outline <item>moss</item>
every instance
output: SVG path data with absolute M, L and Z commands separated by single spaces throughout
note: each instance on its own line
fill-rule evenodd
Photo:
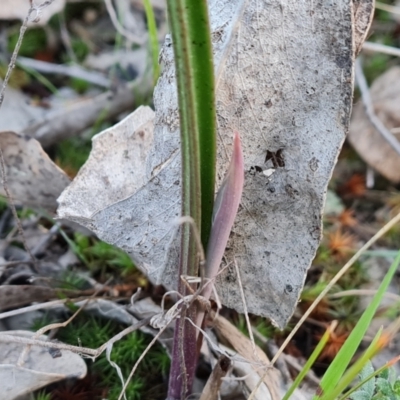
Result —
M 141 363 L 127 389 L 127 396 L 128 400 L 141 399 L 164 399 L 166 395 L 166 375 L 169 369 L 169 358 L 161 345 L 155 344 Z M 98 348 L 126 327 L 112 321 L 93 317 L 81 312 L 68 326 L 59 330 L 56 339 L 69 344 L 93 348 Z M 134 364 L 144 351 L 153 338 L 139 331 L 135 331 L 113 344 L 111 355 L 111 360 L 118 365 L 125 379 L 127 378 Z M 116 400 L 122 389 L 122 384 L 115 369 L 109 364 L 104 353 L 93 362 L 87 359 L 89 373 L 93 386 L 102 388 L 108 400 Z M 35 322 L 33 328 L 37 329 L 49 323 L 50 319 L 46 318 Z M 153 391 L 157 386 L 157 392 Z

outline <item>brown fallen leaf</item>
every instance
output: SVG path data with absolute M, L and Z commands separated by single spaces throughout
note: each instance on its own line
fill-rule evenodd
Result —
M 58 167 L 51 160 L 42 148 L 38 141 L 28 136 L 23 136 L 11 131 L 0 132 L 0 148 L 3 153 L 6 171 L 6 184 L 9 191 L 14 202 L 35 208 L 43 208 L 51 212 L 55 211 L 57 207 L 57 199 L 60 194 L 68 185 L 70 181 L 66 174 Z M 0 186 L 0 194 L 7 195 L 3 186 Z
M 395 183 L 400 183 L 400 157 L 397 153 L 383 137 L 373 126 L 367 116 L 363 103 L 358 103 L 354 108 L 348 137 L 349 141 L 363 159 L 372 167 L 387 179 Z M 370 89 L 371 96 L 376 116 L 377 116 L 388 130 L 400 127 L 400 67 L 396 66 L 387 71 L 374 81 Z M 395 135 L 400 141 L 400 134 Z
M 254 364 L 254 373 L 260 376 L 260 378 L 264 375 L 266 368 L 269 368 L 268 374 L 264 377 L 264 382 L 270 393 L 273 400 L 281 398 L 279 387 L 282 379 L 279 371 L 272 367 L 269 367 L 270 361 L 263 351 L 257 345 L 253 346 L 250 340 L 243 334 L 230 322 L 222 316 L 218 316 L 214 321 L 214 327 L 216 330 L 218 335 L 224 342 L 228 342 L 237 353 Z
M 71 290 L 57 289 L 43 286 L 25 285 L 2 285 L 0 288 L 0 311 L 6 310 L 26 305 L 33 302 L 40 302 L 60 298 L 60 295 L 71 297 L 76 297 L 88 295 L 93 295 L 93 290 L 82 291 L 76 290 Z

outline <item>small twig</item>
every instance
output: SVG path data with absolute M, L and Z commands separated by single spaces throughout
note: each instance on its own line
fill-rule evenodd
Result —
M 65 12 L 63 11 L 59 14 L 60 30 L 60 34 L 61 40 L 66 49 L 67 52 L 70 58 L 74 63 L 78 63 L 78 61 L 75 53 L 72 46 L 72 42 L 66 25 L 65 16 Z
M 109 344 L 113 343 L 118 340 L 119 340 L 124 336 L 148 324 L 150 319 L 147 318 L 132 325 L 113 337 L 104 344 L 98 348 L 94 349 L 83 347 L 70 345 L 62 343 L 55 342 L 51 342 L 46 340 L 40 340 L 27 338 L 6 334 L 0 333 L 0 343 L 16 343 L 33 346 L 37 346 L 47 348 L 63 350 L 67 350 L 77 354 L 85 355 L 90 357 L 94 359 L 102 354 Z
M 348 296 L 374 296 L 377 292 L 377 290 L 367 289 L 353 289 L 351 290 L 347 290 L 338 292 L 328 296 L 328 297 L 332 299 L 335 298 L 340 298 Z M 385 292 L 383 296 L 385 298 L 393 300 L 399 303 L 400 299 L 400 295 L 398 295 L 394 293 L 389 292 Z
M 0 263 L 0 267 L 7 267 L 5 268 L 16 266 L 14 265 L 24 264 L 28 264 L 28 265 L 32 263 L 32 261 L 30 260 L 17 260 L 15 261 L 7 261 L 3 263 Z
M 395 6 L 393 6 L 379 2 L 375 2 L 375 8 L 383 10 L 391 13 L 400 15 L 400 8 Z
M 36 256 L 37 255 L 43 252 L 45 248 L 60 228 L 60 226 L 59 222 L 55 222 L 55 223 L 52 227 L 47 233 L 47 234 L 42 237 L 37 244 L 32 250 L 32 255 Z
M 256 350 L 254 338 L 252 328 L 251 330 L 251 325 L 248 313 L 247 305 L 244 293 L 240 275 L 238 266 L 235 258 L 234 261 L 235 269 L 238 281 L 240 293 L 241 295 L 243 305 L 243 309 L 247 327 L 254 354 L 255 357 L 256 355 Z
M 161 329 L 153 339 L 142 353 L 136 362 L 131 371 L 126 381 L 118 398 L 118 400 L 121 400 L 124 395 L 128 385 L 132 378 L 137 368 L 144 357 L 165 330 L 166 329 L 168 325 L 166 325 Z
M 44 309 L 51 308 L 55 306 L 61 305 L 72 300 L 68 299 L 61 299 L 59 300 L 55 300 L 43 303 L 31 305 L 26 307 L 20 308 L 13 310 L 1 313 L 0 314 L 0 320 L 3 319 L 33 311 L 41 310 Z M 87 300 L 87 297 L 81 297 L 83 298 L 78 298 L 74 299 L 74 303 L 77 302 L 84 300 Z
M 0 147 L 0 161 L 2 177 L 2 183 L 5 192 L 13 215 L 16 222 L 19 234 L 23 243 L 24 247 L 30 258 L 32 262 L 32 266 L 35 272 L 39 271 L 37 270 L 37 261 L 34 257 L 27 244 L 21 222 L 18 216 L 16 208 L 13 199 L 8 188 L 5 165 L 3 151 Z
M 219 357 L 219 358 L 204 388 L 199 400 L 218 400 L 218 395 L 220 387 L 222 382 L 222 378 L 226 376 L 231 366 L 231 359 L 223 355 Z
M 123 36 L 129 40 L 133 43 L 141 45 L 145 43 L 146 42 L 146 38 L 140 38 L 134 35 L 123 27 L 118 20 L 118 18 L 112 4 L 112 0 L 104 0 L 105 5 L 110 18 L 112 23 L 117 31 Z
M 398 48 L 377 43 L 369 42 L 364 42 L 362 49 L 366 51 L 378 52 L 381 53 L 395 56 L 400 57 L 400 49 Z
M 39 60 L 32 59 L 19 56 L 16 63 L 24 67 L 33 69 L 42 73 L 53 74 L 57 74 L 64 75 L 80 79 L 98 86 L 106 88 L 110 88 L 111 84 L 110 80 L 99 73 L 93 71 L 89 71 L 85 69 L 78 65 L 70 65 L 56 64 L 43 61 Z
M 34 7 L 31 0 L 31 6 L 25 19 L 20 29 L 20 32 L 18 40 L 13 52 L 7 71 L 6 75 L 4 79 L 0 93 L 0 109 L 3 103 L 5 90 L 7 86 L 12 72 L 15 66 L 16 61 L 19 50 L 20 49 L 25 32 L 32 13 L 34 11 Z
M 367 116 L 374 127 L 400 156 L 400 142 L 396 138 L 384 125 L 381 121 L 375 114 L 373 104 L 370 95 L 368 87 L 362 68 L 360 58 L 357 58 L 355 64 L 355 75 L 357 84 L 360 90 L 362 99 L 365 109 Z
M 16 343 L 33 346 L 38 346 L 46 348 L 53 348 L 61 350 L 68 350 L 73 352 L 77 354 L 82 354 L 90 356 L 94 358 L 98 357 L 99 354 L 98 349 L 94 349 L 76 346 L 60 343 L 55 343 L 47 341 L 42 340 L 38 340 L 27 338 L 11 335 L 0 333 L 0 342 L 5 343 Z
M 56 323 L 50 324 L 38 330 L 32 339 L 37 339 L 41 335 L 50 330 L 56 329 L 67 326 L 86 306 L 88 303 L 96 297 L 100 290 L 96 290 L 78 309 L 68 320 L 61 323 Z M 31 347 L 28 345 L 23 351 L 18 360 L 17 365 L 22 366 L 27 355 Z M 104 284 L 106 285 L 110 282 L 108 281 Z
M 55 323 L 47 325 L 38 330 L 33 337 L 33 341 L 37 339 L 46 332 L 50 330 L 56 329 L 67 326 L 82 310 L 90 299 L 88 299 L 68 320 L 61 323 Z M 17 366 L 22 367 L 29 352 L 32 346 L 31 345 L 27 345 L 22 352 L 17 362 Z
M 365 182 L 366 188 L 371 189 L 374 187 L 375 183 L 375 172 L 373 168 L 369 166 L 367 166 L 366 175 L 366 184 Z
M 17 58 L 22 42 L 25 33 L 27 29 L 28 24 L 31 18 L 31 14 L 35 11 L 36 15 L 32 22 L 38 22 L 40 17 L 40 12 L 46 7 L 51 4 L 55 0 L 48 0 L 39 5 L 35 5 L 32 0 L 29 0 L 30 6 L 27 15 L 22 24 L 20 29 L 20 33 L 11 58 L 0 92 L 0 109 L 2 105 L 4 100 L 4 94 L 13 70 L 15 66 Z

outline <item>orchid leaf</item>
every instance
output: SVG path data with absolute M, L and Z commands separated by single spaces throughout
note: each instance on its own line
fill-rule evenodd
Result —
M 233 151 L 229 168 L 218 192 L 214 205 L 211 233 L 207 248 L 205 277 L 212 280 L 217 274 L 219 267 L 221 263 L 234 221 L 238 211 L 244 184 L 244 161 L 242 148 L 239 135 L 236 131 L 234 138 Z M 208 297 L 211 293 L 212 285 L 207 285 L 203 292 L 203 296 Z

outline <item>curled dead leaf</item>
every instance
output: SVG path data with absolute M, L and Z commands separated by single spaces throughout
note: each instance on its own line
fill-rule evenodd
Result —
M 66 174 L 52 161 L 44 151 L 38 141 L 30 137 L 20 135 L 10 131 L 4 131 L 0 133 L 0 148 L 3 154 L 5 166 L 6 180 L 6 184 L 9 191 L 14 202 L 34 208 L 43 208 L 51 212 L 55 211 L 57 207 L 57 198 L 69 183 L 70 181 Z M 0 194 L 6 195 L 3 185 L 0 188 Z
M 400 183 L 400 156 L 374 127 L 367 116 L 365 110 L 364 106 L 361 102 L 354 107 L 348 138 L 349 141 L 364 160 L 373 168 L 386 178 L 395 183 Z M 400 67 L 396 66 L 387 71 L 375 80 L 370 89 L 371 96 L 376 116 L 378 117 L 387 129 L 400 128 Z M 395 130 L 394 135 L 400 140 L 400 133 Z

